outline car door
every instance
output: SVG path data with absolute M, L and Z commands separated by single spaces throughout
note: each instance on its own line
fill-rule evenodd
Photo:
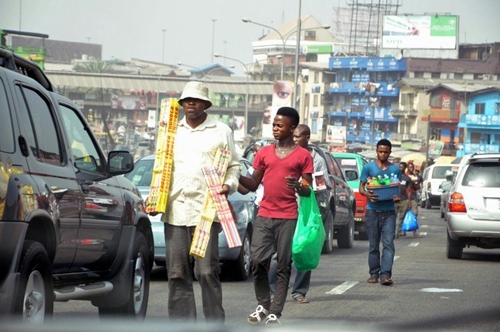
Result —
M 56 234 L 57 249 L 53 264 L 53 273 L 67 272 L 70 266 L 69 262 L 73 261 L 76 251 L 81 208 L 83 200 L 83 195 L 73 170 L 68 164 L 68 157 L 64 148 L 64 141 L 63 134 L 59 129 L 57 113 L 51 98 L 36 86 L 22 83 L 17 83 L 15 92 L 18 106 L 19 137 L 16 139 L 28 148 L 22 153 L 25 155 L 28 167 L 26 171 L 30 173 L 37 184 L 39 192 L 46 194 L 37 200 L 40 207 L 50 212 Z
M 81 218 L 77 241 L 77 248 L 74 262 L 71 272 L 81 272 L 107 270 L 116 256 L 124 212 L 124 199 L 116 178 L 107 178 L 106 161 L 97 143 L 89 133 L 89 129 L 81 115 L 74 107 L 63 100 L 59 100 L 59 106 L 70 148 L 72 154 L 71 160 L 76 172 L 76 179 L 83 195 L 81 211 Z

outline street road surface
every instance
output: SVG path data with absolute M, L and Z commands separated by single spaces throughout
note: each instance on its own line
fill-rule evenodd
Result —
M 352 249 L 335 249 L 332 254 L 321 256 L 320 266 L 312 273 L 311 289 L 307 294 L 310 304 L 295 304 L 289 296 L 281 320 L 281 329 L 289 331 L 433 331 L 500 331 L 500 293 L 497 283 L 499 279 L 500 250 L 487 250 L 475 248 L 465 249 L 462 261 L 446 259 L 446 224 L 439 216 L 438 207 L 431 210 L 420 209 L 418 237 L 411 235 L 395 240 L 396 254 L 393 270 L 394 286 L 382 286 L 378 284 L 368 284 L 365 280 L 369 277 L 367 264 L 368 250 L 368 241 L 356 241 Z M 149 331 L 157 330 L 184 331 L 216 331 L 222 328 L 209 326 L 204 322 L 199 289 L 196 283 L 196 290 L 199 320 L 195 327 L 174 327 L 167 317 L 167 282 L 164 268 L 155 267 L 153 272 L 147 318 L 137 326 L 133 324 L 110 323 L 106 326 L 99 323 L 97 308 L 86 302 L 73 301 L 68 303 L 56 303 L 53 324 L 60 327 L 70 323 L 72 331 L 79 331 L 79 327 L 88 329 L 125 332 L 134 330 Z M 257 307 L 251 277 L 245 282 L 235 282 L 228 280 L 223 281 L 224 305 L 226 312 L 225 331 L 255 331 L 260 329 L 248 325 L 245 318 Z

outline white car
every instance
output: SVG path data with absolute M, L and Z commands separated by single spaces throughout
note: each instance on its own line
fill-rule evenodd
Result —
M 500 248 L 500 153 L 491 154 L 476 154 L 471 156 L 462 166 L 450 190 L 447 205 L 447 257 L 451 259 L 461 259 L 464 247 L 474 246 L 486 249 Z
M 450 171 L 454 173 L 458 170 L 458 165 L 454 164 L 434 164 L 424 169 L 422 177 L 423 181 L 421 187 L 420 207 L 429 209 L 433 206 L 439 206 L 442 193 L 438 190 L 442 182 L 446 180 L 446 176 Z

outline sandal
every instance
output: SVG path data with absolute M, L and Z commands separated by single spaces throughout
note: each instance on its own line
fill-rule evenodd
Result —
M 299 294 L 295 297 L 293 297 L 294 302 L 301 304 L 308 303 L 309 303 L 308 299 L 304 296 Z
M 378 278 L 374 276 L 370 277 L 367 281 L 368 283 L 372 283 L 373 284 L 378 283 Z
M 391 278 L 389 277 L 382 277 L 380 281 L 382 285 L 389 286 L 393 284 L 393 282 Z

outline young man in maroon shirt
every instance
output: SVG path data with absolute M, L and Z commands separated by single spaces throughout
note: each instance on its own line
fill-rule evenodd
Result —
M 266 325 L 279 325 L 279 321 L 286 299 L 291 270 L 292 257 L 291 253 L 292 241 L 298 214 L 296 193 L 300 196 L 309 196 L 311 188 L 303 183 L 312 184 L 313 160 L 309 151 L 295 144 L 292 134 L 299 123 L 299 113 L 291 107 L 281 107 L 273 121 L 273 135 L 277 142 L 266 146 L 260 149 L 253 162 L 254 171 L 251 177 L 240 177 L 240 184 L 250 190 L 255 191 L 265 175 L 265 187 L 264 194 L 254 226 L 254 231 L 252 239 L 252 270 L 254 281 L 254 287 L 258 305 L 255 311 L 249 315 L 247 321 L 252 324 L 258 324 L 265 320 Z M 268 270 L 271 257 L 277 251 L 277 281 L 274 299 L 271 304 Z

